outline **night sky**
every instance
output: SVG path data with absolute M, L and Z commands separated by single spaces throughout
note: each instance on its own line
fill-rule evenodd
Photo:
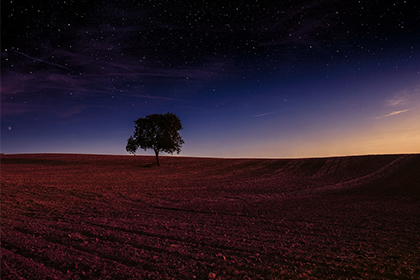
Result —
M 181 134 L 185 142 L 181 154 L 185 156 L 236 157 L 309 157 L 364 154 L 420 153 L 420 2 L 415 0 L 399 1 L 356 1 L 324 0 L 300 1 L 86 1 L 28 1 L 6 0 L 1 6 L 1 153 L 80 153 L 127 154 L 125 148 L 128 137 L 132 134 L 135 120 L 148 114 L 172 112 L 179 116 L 184 127 Z M 139 149 L 140 154 L 149 154 Z

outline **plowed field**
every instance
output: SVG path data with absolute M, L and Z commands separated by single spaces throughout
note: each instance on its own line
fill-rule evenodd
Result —
M 363 156 L 310 159 L 216 159 L 173 157 L 161 157 L 161 167 L 153 166 L 154 157 L 83 155 L 38 154 L 34 155 L 1 155 L 1 279 L 420 279 L 420 155 Z

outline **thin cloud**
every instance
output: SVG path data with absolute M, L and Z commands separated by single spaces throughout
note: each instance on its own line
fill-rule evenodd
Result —
M 14 50 L 12 50 L 16 53 L 33 60 L 36 61 L 48 64 L 54 66 L 71 71 L 72 71 L 71 69 L 62 65 L 55 63 L 53 63 L 43 59 L 33 57 L 21 52 Z
M 394 116 L 408 111 L 411 109 L 404 109 L 406 110 L 394 111 L 388 114 L 382 116 L 376 117 L 374 118 L 377 119 L 382 119 L 382 118 Z
M 278 113 L 278 111 L 274 111 L 276 112 L 271 112 L 255 115 L 253 116 L 255 117 L 261 117 L 274 114 Z
M 122 96 L 138 98 L 155 99 L 163 100 L 176 101 L 181 101 L 178 99 L 169 97 L 148 95 L 140 94 L 128 93 L 124 93 L 120 95 Z
M 394 97 L 386 100 L 386 102 L 385 106 L 390 107 L 402 106 L 408 104 L 411 98 L 410 99 L 410 95 L 407 91 L 403 91 L 394 95 Z
M 404 106 L 405 105 L 415 103 L 420 101 L 420 86 L 418 85 L 417 87 L 413 88 L 405 89 L 395 93 L 393 97 L 385 100 L 385 106 L 390 107 Z
M 393 106 L 403 105 L 407 104 L 407 99 L 405 98 L 396 98 L 388 100 L 387 101 L 387 105 L 390 106 L 395 107 Z

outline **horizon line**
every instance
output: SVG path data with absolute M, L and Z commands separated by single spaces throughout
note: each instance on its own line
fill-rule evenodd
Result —
M 414 155 L 420 155 L 417 151 L 412 153 L 378 153 L 360 154 L 338 155 L 319 156 L 297 157 L 235 157 L 207 156 L 203 156 L 181 155 L 173 155 L 167 154 L 163 155 L 159 155 L 159 157 L 172 157 L 187 158 L 210 159 L 247 159 L 251 160 L 253 159 L 257 160 L 262 159 L 272 160 L 293 159 L 317 159 L 328 158 L 351 157 L 374 156 L 391 156 Z M 35 152 L 33 153 L 0 153 L 0 156 L 17 155 L 74 155 L 97 156 L 110 156 L 133 157 L 151 157 L 155 158 L 155 155 L 141 155 L 119 154 L 90 153 L 73 153 L 41 152 L 37 153 Z

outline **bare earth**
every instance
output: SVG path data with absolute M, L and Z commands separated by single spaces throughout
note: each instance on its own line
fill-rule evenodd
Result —
M 1 155 L 1 279 L 318 279 L 420 279 L 420 155 L 365 156 L 310 159 L 218 159 L 172 157 L 161 157 L 161 167 L 151 166 L 154 157 L 82 155 L 39 154 L 35 155 Z

